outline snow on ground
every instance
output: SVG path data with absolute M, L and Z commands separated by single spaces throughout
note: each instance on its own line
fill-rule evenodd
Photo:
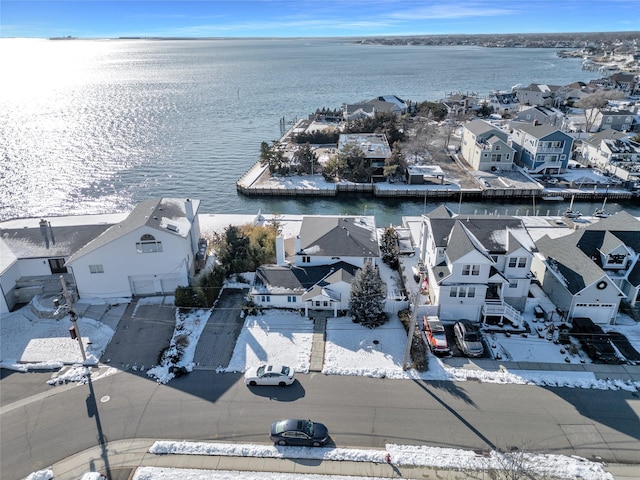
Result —
M 68 315 L 58 319 L 51 318 L 43 319 L 36 316 L 30 308 L 26 307 L 17 311 L 7 314 L 0 323 L 0 365 L 4 368 L 19 370 L 23 371 L 29 368 L 60 368 L 63 364 L 82 363 L 82 357 L 77 340 L 71 340 L 69 330 L 72 324 Z M 110 327 L 99 321 L 85 317 L 80 317 L 77 321 L 87 356 L 87 364 L 96 364 L 114 333 Z
M 272 310 L 260 315 L 247 317 L 237 342 L 230 362 L 227 368 L 222 370 L 228 372 L 243 372 L 252 366 L 267 363 L 288 365 L 297 372 L 308 373 L 310 364 L 313 328 L 313 321 L 294 312 Z

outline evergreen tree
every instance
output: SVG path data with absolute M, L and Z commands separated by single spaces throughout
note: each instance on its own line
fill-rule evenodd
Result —
M 385 288 L 377 270 L 372 266 L 371 262 L 367 262 L 356 274 L 351 287 L 349 315 L 352 317 L 353 322 L 360 323 L 368 328 L 374 328 L 384 324 L 387 320 L 387 316 L 384 310 L 385 294 Z
M 399 264 L 399 257 L 398 236 L 395 228 L 390 226 L 385 229 L 383 235 L 381 245 L 382 260 L 393 269 L 397 269 Z

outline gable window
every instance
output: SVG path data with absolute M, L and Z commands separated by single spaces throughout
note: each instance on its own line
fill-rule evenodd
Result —
M 524 268 L 526 265 L 526 258 L 523 257 L 518 259 L 518 268 Z
M 478 276 L 480 272 L 480 265 L 476 265 L 464 264 L 462 268 L 462 275 L 467 276 L 471 275 L 474 276 Z
M 145 234 L 141 236 L 140 241 L 136 243 L 136 249 L 137 253 L 149 253 L 162 252 L 162 242 L 156 240 L 154 236 L 149 234 Z
M 91 274 L 99 274 L 104 273 L 104 269 L 102 264 L 99 264 L 95 265 L 89 265 L 89 269 Z

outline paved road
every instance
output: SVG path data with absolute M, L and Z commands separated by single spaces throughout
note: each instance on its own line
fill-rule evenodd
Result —
M 0 445 L 2 478 L 16 479 L 96 445 L 106 446 L 97 462 L 109 462 L 108 442 L 129 438 L 205 440 L 232 442 L 268 443 L 267 426 L 274 418 L 298 416 L 321 420 L 328 424 L 334 444 L 343 447 L 384 447 L 386 443 L 423 444 L 479 450 L 521 448 L 615 462 L 640 464 L 640 401 L 633 392 L 553 388 L 528 386 L 376 379 L 360 377 L 326 376 L 319 374 L 304 375 L 290 388 L 267 387 L 248 389 L 239 375 L 221 374 L 200 370 L 161 386 L 140 373 L 124 372 L 109 376 L 86 385 L 52 391 L 48 397 L 3 406 Z

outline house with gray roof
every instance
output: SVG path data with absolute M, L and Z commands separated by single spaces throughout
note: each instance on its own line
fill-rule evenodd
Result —
M 614 324 L 620 305 L 623 301 L 634 308 L 640 300 L 640 221 L 623 211 L 568 235 L 553 239 L 545 235 L 535 243 L 538 250 L 532 264 L 532 272 L 540 283 L 542 288 L 567 319 L 578 317 L 587 317 L 600 324 Z
M 552 107 L 534 106 L 521 109 L 515 116 L 511 122 L 511 129 L 521 123 L 539 125 L 549 125 L 561 128 L 563 123 L 564 115 L 561 111 Z
M 475 170 L 496 172 L 502 170 L 512 170 L 515 151 L 508 143 L 508 133 L 483 120 L 475 120 L 464 124 L 461 146 L 461 153 L 463 157 Z
M 631 140 L 627 134 L 610 128 L 591 135 L 588 139 L 583 140 L 581 150 L 582 156 L 589 164 L 611 174 L 621 180 L 626 188 L 633 190 L 640 190 L 640 144 Z
M 200 227 L 197 212 L 200 204 L 199 200 L 168 198 L 160 198 L 140 202 L 124 220 L 108 228 L 101 234 L 73 253 L 65 264 L 72 274 L 80 296 L 105 298 L 165 294 L 173 293 L 178 286 L 189 286 L 191 277 L 195 274 L 195 260 L 199 251 Z
M 463 318 L 484 323 L 500 323 L 508 322 L 516 326 L 522 326 L 520 312 L 524 309 L 530 285 L 530 267 L 535 245 L 521 220 L 514 217 L 504 217 L 469 215 L 456 215 L 443 206 L 422 217 L 419 245 L 419 262 L 425 266 L 427 287 L 431 303 L 438 306 L 438 314 L 442 320 L 451 321 Z
M 539 173 L 544 174 L 559 173 L 565 171 L 571 156 L 573 145 L 573 138 L 552 125 L 514 124 L 511 137 L 512 141 L 512 146 L 515 150 L 515 159 L 516 163 L 528 169 L 529 173 Z
M 537 84 L 533 83 L 526 87 L 518 88 L 514 92 L 522 105 L 539 106 L 545 106 L 550 107 L 555 105 L 557 93 L 561 90 L 560 86 L 541 84 Z
M 612 129 L 624 132 L 634 131 L 637 127 L 637 123 L 634 117 L 634 113 L 632 111 L 625 109 L 609 109 L 605 110 L 593 109 L 586 109 L 586 117 L 594 120 L 593 121 L 589 132 L 596 132 L 607 129 Z
M 394 95 L 386 95 L 377 97 L 368 101 L 355 104 L 346 104 L 344 107 L 344 120 L 351 121 L 360 118 L 373 118 L 376 114 L 389 113 L 396 115 L 405 114 L 408 110 L 408 106 L 405 101 Z
M 304 216 L 299 233 L 292 238 L 277 237 L 276 242 L 276 264 L 259 266 L 250 293 L 254 302 L 262 307 L 292 308 L 335 311 L 348 309 L 351 283 L 357 271 L 367 262 L 375 263 L 380 254 L 374 217 L 370 216 L 355 217 L 351 216 Z
M 2 294 L 0 300 L 0 313 L 7 313 L 17 306 L 27 303 L 37 295 L 56 294 L 61 292 L 60 275 L 68 283 L 73 283 L 73 278 L 66 265 L 67 260 L 76 252 L 109 229 L 114 223 L 111 217 L 97 215 L 81 217 L 84 223 L 70 223 L 67 217 L 33 218 L 4 221 L 0 226 L 0 285 Z

